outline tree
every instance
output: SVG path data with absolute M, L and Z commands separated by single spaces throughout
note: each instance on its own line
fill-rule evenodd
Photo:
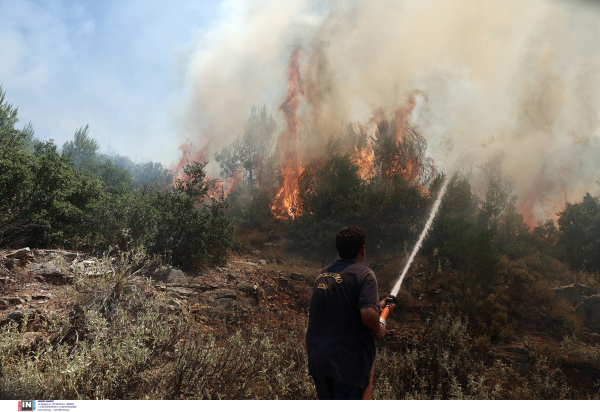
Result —
M 278 126 L 271 114 L 268 114 L 266 106 L 259 107 L 252 106 L 251 110 L 251 114 L 246 123 L 243 135 L 237 138 L 235 142 L 222 149 L 221 153 L 215 153 L 215 158 L 219 163 L 222 170 L 221 175 L 224 178 L 230 178 L 236 176 L 242 171 L 245 182 L 249 187 L 253 187 L 262 182 L 264 169 L 265 165 L 265 161 L 272 151 Z
M 558 218 L 560 241 L 565 245 L 566 259 L 573 270 L 577 270 L 584 269 L 592 271 L 596 271 L 600 270 L 600 197 L 595 197 L 587 193 L 583 198 L 582 202 L 573 204 L 568 203 L 563 211 L 558 214 Z
M 78 129 L 75 133 L 73 140 L 65 142 L 63 146 L 62 153 L 67 156 L 70 155 L 75 163 L 78 167 L 84 160 L 90 160 L 94 161 L 100 153 L 100 146 L 98 142 L 89 136 L 89 125 L 87 125 Z

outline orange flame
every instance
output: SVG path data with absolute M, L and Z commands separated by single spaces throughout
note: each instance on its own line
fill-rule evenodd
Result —
M 181 156 L 178 162 L 172 169 L 177 179 L 173 182 L 173 186 L 177 180 L 186 180 L 187 178 L 183 171 L 185 166 L 195 161 L 201 163 L 207 162 L 210 139 L 203 135 L 202 139 L 203 145 L 201 149 L 196 150 L 193 142 L 189 139 L 178 147 L 181 152 Z M 208 191 L 207 195 L 211 198 L 219 198 L 223 192 L 226 196 L 236 188 L 241 178 L 241 173 L 235 176 L 229 181 L 223 181 L 216 177 L 212 177 L 209 171 L 207 174 Z
M 301 54 L 301 48 L 297 47 L 292 54 L 287 70 L 288 88 L 284 102 L 280 105 L 279 110 L 285 116 L 286 128 L 279 140 L 279 148 L 283 161 L 283 166 L 280 171 L 282 179 L 282 183 L 274 199 L 272 211 L 277 218 L 298 217 L 298 201 L 299 195 L 298 180 L 303 170 L 297 147 L 297 140 L 301 122 L 297 115 L 297 110 L 304 95 L 299 61 Z

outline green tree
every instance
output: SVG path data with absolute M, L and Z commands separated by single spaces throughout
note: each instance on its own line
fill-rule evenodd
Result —
M 600 197 L 595 197 L 587 193 L 583 198 L 582 202 L 573 204 L 568 203 L 563 211 L 558 214 L 558 218 L 560 241 L 565 245 L 566 259 L 573 270 L 585 269 L 591 271 L 600 271 Z
M 76 165 L 79 165 L 86 160 L 90 161 L 95 161 L 100 154 L 100 146 L 98 142 L 89 136 L 89 125 L 84 126 L 75 131 L 74 140 L 65 142 L 62 149 L 63 155 L 71 156 Z

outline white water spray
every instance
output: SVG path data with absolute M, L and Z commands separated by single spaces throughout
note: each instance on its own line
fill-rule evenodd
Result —
M 423 230 L 419 238 L 399 279 L 395 285 L 391 293 L 392 296 L 396 296 L 400 289 L 403 280 L 415 257 L 420 248 L 423 241 L 429 230 L 438 211 L 440 205 L 452 176 L 462 162 L 466 159 L 480 152 L 481 148 L 472 148 L 462 154 L 454 164 L 443 184 L 441 188 L 437 199 L 434 204 L 429 217 Z
M 438 211 L 441 201 L 445 194 L 448 185 L 451 179 L 450 174 L 445 180 L 442 186 L 437 199 L 434 204 L 432 210 L 424 228 L 419 238 L 399 279 L 392 290 L 391 295 L 396 296 L 399 291 L 402 282 L 406 274 L 416 255 L 419 250 L 424 239 L 427 234 Z

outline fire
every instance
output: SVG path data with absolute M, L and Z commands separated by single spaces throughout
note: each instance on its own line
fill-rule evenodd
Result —
M 555 219 L 558 213 L 565 208 L 567 193 L 565 186 L 572 173 L 572 169 L 568 167 L 564 167 L 560 169 L 550 178 L 545 174 L 546 170 L 542 169 L 534 183 L 526 193 L 520 197 L 516 207 L 523 216 L 524 222 L 532 229 L 536 226 L 542 225 L 545 220 Z M 562 195 L 564 199 L 559 198 L 558 196 L 550 197 L 546 194 L 553 194 L 551 193 Z
M 206 163 L 210 140 L 204 134 L 201 140 L 203 144 L 201 149 L 196 150 L 193 142 L 189 138 L 177 148 L 181 151 L 181 156 L 178 162 L 172 169 L 177 179 L 173 182 L 173 186 L 177 180 L 185 180 L 186 178 L 183 171 L 185 166 L 193 162 Z M 223 181 L 216 177 L 212 177 L 208 171 L 206 181 L 208 185 L 208 191 L 207 195 L 211 198 L 219 198 L 223 192 L 225 196 L 232 192 L 237 186 L 242 177 L 241 174 L 236 175 L 229 181 Z
M 352 157 L 353 162 L 359 167 L 359 174 L 362 180 L 366 180 L 372 178 L 375 174 L 375 164 L 374 166 L 375 156 L 374 152 L 372 144 L 366 144 L 359 148 L 357 145 L 355 148 Z
M 304 93 L 300 71 L 300 60 L 302 48 L 298 47 L 293 52 L 287 69 L 288 89 L 284 102 L 280 106 L 278 110 L 284 114 L 286 128 L 280 137 L 278 144 L 283 164 L 280 171 L 282 180 L 281 186 L 275 196 L 272 208 L 274 215 L 280 218 L 295 217 L 299 214 L 297 209 L 299 193 L 298 180 L 303 170 L 302 162 L 298 153 L 297 140 L 301 123 L 297 115 L 297 111 Z

